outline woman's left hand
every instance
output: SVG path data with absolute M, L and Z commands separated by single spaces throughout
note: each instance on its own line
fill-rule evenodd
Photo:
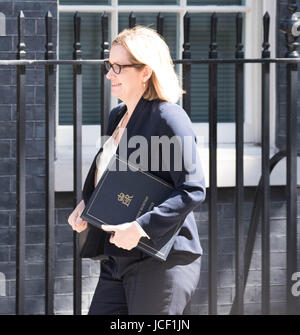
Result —
M 102 229 L 105 231 L 110 232 L 114 232 L 114 233 L 110 238 L 110 243 L 114 244 L 118 247 L 123 249 L 130 250 L 137 246 L 138 243 L 142 235 L 138 228 L 137 227 L 134 222 L 127 222 L 122 224 L 116 225 L 102 225 Z

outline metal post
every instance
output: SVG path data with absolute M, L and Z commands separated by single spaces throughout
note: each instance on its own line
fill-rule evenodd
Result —
M 243 106 L 244 102 L 243 96 L 244 92 L 244 63 L 237 63 L 235 66 L 235 106 L 236 128 L 236 189 L 235 210 L 236 214 L 235 231 L 235 288 L 237 314 L 243 314 L 244 310 L 244 303 L 243 299 L 244 289 L 244 235 L 243 212 L 244 192 L 244 188 L 243 184 L 244 180 L 244 164 L 243 160 L 244 152 L 244 129 L 243 131 L 244 123 L 244 110 Z M 242 39 L 243 18 L 241 13 L 238 13 L 236 19 L 236 53 L 235 55 L 237 59 L 244 58 Z
M 24 294 L 25 272 L 25 235 L 26 213 L 26 151 L 25 140 L 26 136 L 25 132 L 26 92 L 26 66 L 20 64 L 17 68 L 17 143 L 16 166 L 17 170 L 16 183 L 16 314 L 20 315 L 24 314 Z M 24 27 L 25 19 L 24 14 L 21 10 L 18 19 L 18 50 L 17 59 L 22 60 L 26 58 L 26 55 L 24 39 Z
M 269 161 L 270 153 L 270 63 L 262 63 L 262 125 L 261 129 L 262 135 L 262 182 L 262 218 L 261 225 L 262 261 L 262 314 L 270 314 L 270 216 L 269 212 L 270 194 L 270 159 Z M 264 35 L 262 58 L 270 58 L 270 51 L 268 50 L 270 46 L 269 41 L 269 37 L 270 17 L 267 12 L 263 17 Z
M 105 77 L 106 72 L 103 64 L 101 67 L 101 136 L 107 135 L 106 130 L 107 132 L 108 121 L 110 106 L 110 85 L 109 81 Z M 104 13 L 101 18 L 102 30 L 102 44 L 101 59 L 106 59 L 109 57 L 109 53 L 108 30 L 108 17 L 106 13 Z
M 183 64 L 183 69 L 182 73 L 183 77 L 182 79 L 183 89 L 185 92 L 182 99 L 183 103 L 183 107 L 186 112 L 190 117 L 191 113 L 191 104 L 190 100 L 191 98 L 191 94 L 190 90 L 191 86 L 190 81 L 191 83 L 191 65 L 187 63 Z M 190 59 L 191 57 L 190 44 L 190 17 L 188 11 L 184 16 L 184 40 L 182 58 L 185 59 Z
M 217 314 L 217 262 L 218 264 L 217 255 L 217 213 L 216 209 L 217 199 L 217 88 L 218 64 L 209 64 L 209 226 L 208 253 L 209 259 L 208 263 L 209 269 L 209 284 L 208 282 L 209 292 L 209 314 Z M 217 32 L 217 23 L 218 19 L 215 12 L 211 17 L 211 40 L 209 56 L 210 59 L 214 59 L 218 58 L 216 38 Z
M 54 217 L 55 205 L 54 174 L 55 146 L 55 78 L 54 65 L 45 65 L 45 90 L 46 120 L 46 221 L 46 284 L 45 311 L 48 316 L 54 314 L 54 273 L 55 251 L 55 233 L 54 229 L 55 221 Z M 50 60 L 54 59 L 52 36 L 52 15 L 49 10 L 46 16 L 46 50 L 45 59 Z
M 74 175 L 74 206 L 76 206 L 82 198 L 82 65 L 73 65 L 73 120 L 74 124 L 73 128 L 74 152 L 74 169 L 73 167 Z M 82 270 L 82 262 L 79 255 L 78 240 L 78 233 L 74 231 L 73 234 L 73 242 L 74 250 L 73 254 L 74 260 L 74 298 L 73 303 L 74 315 L 81 315 L 81 304 L 82 284 L 81 280 Z M 75 37 L 73 57 L 74 60 L 81 59 L 80 28 L 81 18 L 76 11 L 74 17 L 74 33 Z
M 296 299 L 292 293 L 292 287 L 293 283 L 292 278 L 293 273 L 297 272 L 297 124 L 298 84 L 298 65 L 296 62 L 287 64 L 287 112 L 286 117 L 287 129 L 286 127 L 287 135 L 286 149 L 287 153 L 287 195 L 287 217 L 286 234 L 287 256 L 287 283 L 286 287 L 287 291 L 287 314 L 297 314 Z M 298 29 L 300 24 L 299 20 L 296 14 L 297 8 L 296 0 L 290 0 L 288 6 L 289 16 L 280 24 L 281 30 L 286 34 L 287 52 L 285 57 L 290 58 L 300 57 L 297 49 L 300 45 L 297 41 L 300 34 Z

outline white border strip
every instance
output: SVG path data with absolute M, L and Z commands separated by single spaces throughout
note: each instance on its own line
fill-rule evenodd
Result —
M 132 6 L 119 5 L 117 8 L 118 12 L 178 12 L 187 11 L 191 13 L 209 13 L 213 12 L 220 13 L 231 13 L 240 12 L 247 13 L 251 10 L 249 6 L 192 6 L 170 5 L 162 5 L 158 6 L 154 5 L 136 5 Z M 100 6 L 94 5 L 58 5 L 58 12 L 77 12 L 111 12 L 116 10 L 115 5 L 109 6 L 104 5 Z

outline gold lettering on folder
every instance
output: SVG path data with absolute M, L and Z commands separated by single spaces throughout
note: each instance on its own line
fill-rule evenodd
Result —
M 122 192 L 118 194 L 118 201 L 122 202 L 122 203 L 128 207 L 129 207 L 130 204 L 133 197 L 133 195 L 131 196 L 127 194 L 125 194 Z
M 153 202 L 151 202 L 150 206 L 149 206 L 147 211 L 151 211 L 154 206 L 155 203 Z
M 136 219 L 140 216 L 145 206 L 145 205 L 149 198 L 149 196 L 146 196 L 139 210 L 137 216 L 136 214 Z

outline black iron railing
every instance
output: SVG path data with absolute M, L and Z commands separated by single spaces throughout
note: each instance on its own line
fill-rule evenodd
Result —
M 297 51 L 297 36 L 293 36 L 293 27 L 297 20 L 294 14 L 298 8 L 292 0 L 289 6 L 289 15 L 280 28 L 286 34 L 288 51 L 285 58 L 270 58 L 269 30 L 270 18 L 267 12 L 263 19 L 264 35 L 262 47 L 262 57 L 255 59 L 245 59 L 242 40 L 243 16 L 237 13 L 236 22 L 236 50 L 234 59 L 219 59 L 216 38 L 218 16 L 214 13 L 211 17 L 211 42 L 209 48 L 208 59 L 192 59 L 190 48 L 190 17 L 188 13 L 184 16 L 184 40 L 182 58 L 173 62 L 182 65 L 183 88 L 186 92 L 183 98 L 183 107 L 190 116 L 191 109 L 191 67 L 195 64 L 207 64 L 209 68 L 209 186 L 208 194 L 209 208 L 209 277 L 208 294 L 209 314 L 217 314 L 217 235 L 217 212 L 215 208 L 217 201 L 217 150 L 218 64 L 234 64 L 235 68 L 236 177 L 235 200 L 235 297 L 230 313 L 243 314 L 244 303 L 243 298 L 260 214 L 262 218 L 262 314 L 270 314 L 270 172 L 282 158 L 287 157 L 287 270 L 286 274 L 287 292 L 287 313 L 292 314 L 296 313 L 296 299 L 291 293 L 292 277 L 297 265 L 297 100 L 299 55 Z M 101 60 L 82 60 L 81 55 L 80 32 L 80 17 L 77 12 L 74 16 L 74 45 L 73 60 L 53 60 L 52 17 L 49 11 L 46 16 L 46 31 L 47 35 L 45 60 L 27 60 L 24 39 L 24 16 L 21 11 L 18 19 L 19 29 L 19 38 L 17 60 L 0 61 L 0 66 L 13 65 L 17 68 L 17 199 L 16 216 L 17 221 L 16 256 L 16 314 L 24 314 L 25 214 L 26 210 L 25 187 L 25 154 L 26 66 L 43 65 L 45 69 L 46 115 L 46 182 L 46 266 L 45 285 L 46 299 L 45 314 L 54 313 L 54 210 L 55 108 L 55 66 L 60 65 L 73 64 L 74 154 L 74 206 L 81 200 L 82 184 L 81 168 L 82 164 L 82 66 L 92 64 L 101 66 L 101 128 L 103 132 L 107 127 L 110 104 L 109 87 L 104 75 L 103 60 L 107 58 L 109 53 L 108 32 L 108 16 L 104 13 L 102 17 L 102 45 Z M 244 226 L 243 219 L 244 197 L 243 153 L 244 137 L 243 129 L 244 117 L 243 113 L 244 93 L 244 65 L 248 63 L 260 63 L 262 68 L 262 140 L 262 176 L 257 189 L 246 243 L 244 243 Z M 286 151 L 278 153 L 269 160 L 270 148 L 270 63 L 285 63 L 287 72 L 287 142 Z M 76 232 L 74 234 L 74 314 L 81 314 L 81 260 L 78 254 Z M 158 13 L 157 20 L 157 30 L 163 35 L 164 17 Z M 135 16 L 132 12 L 129 17 L 129 27 L 135 26 Z

